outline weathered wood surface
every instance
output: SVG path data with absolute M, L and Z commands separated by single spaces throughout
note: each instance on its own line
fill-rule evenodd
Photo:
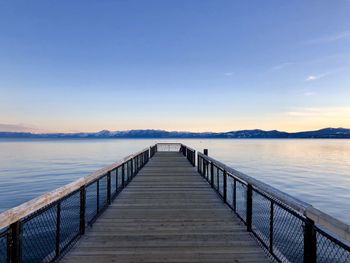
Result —
M 10 209 L 0 214 L 0 229 L 7 227 L 11 224 L 18 221 L 22 219 L 28 215 L 60 199 L 77 190 L 84 185 L 86 185 L 95 180 L 103 176 L 108 172 L 118 167 L 127 161 L 142 153 L 143 152 L 149 150 L 146 148 L 136 153 L 128 156 L 108 166 L 98 170 L 95 172 L 85 177 L 78 179 L 73 182 L 49 192 L 22 204 L 16 207 Z
M 244 226 L 235 216 L 185 158 L 178 153 L 172 153 L 158 152 L 123 191 L 105 212 L 61 261 L 65 263 L 98 262 L 267 262 L 264 252 L 246 230 Z

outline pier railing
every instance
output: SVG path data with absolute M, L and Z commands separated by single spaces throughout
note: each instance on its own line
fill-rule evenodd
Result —
M 178 143 L 158 143 L 92 174 L 0 214 L 0 263 L 35 262 L 54 262 L 60 259 L 84 232 L 86 227 L 92 225 L 99 216 L 157 151 L 177 151 L 184 155 L 194 167 L 196 163 L 196 151 L 188 146 Z M 197 157 L 198 171 L 218 193 L 222 199 L 244 223 L 248 231 L 252 233 L 270 256 L 277 262 L 350 262 L 350 230 L 349 226 L 303 202 L 266 184 L 237 171 L 214 159 L 198 152 Z
M 193 149 L 183 144 L 179 143 L 170 143 L 166 142 L 168 143 L 158 143 L 155 145 L 151 147 L 151 156 L 152 156 L 158 151 L 178 151 L 184 155 L 194 167 L 196 164 L 196 151 Z
M 349 245 L 350 235 L 350 231 L 349 226 L 338 220 L 314 208 L 310 205 L 292 197 L 264 183 L 254 179 L 227 166 L 220 162 L 201 153 L 198 153 L 198 171 L 218 193 L 223 200 L 245 224 L 248 231 L 252 233 L 271 257 L 278 262 L 305 262 L 309 263 L 320 262 L 350 262 L 350 249 Z
M 56 262 L 80 236 L 84 234 L 86 226 L 92 225 L 102 212 L 108 207 L 111 202 L 133 178 L 138 172 L 148 161 L 155 151 L 157 146 L 152 146 L 98 171 L 89 176 L 80 179 L 76 181 L 0 214 L 0 263 L 35 262 Z
M 195 156 L 196 151 L 193 149 L 185 145 L 181 144 L 180 151 L 183 155 L 187 157 L 188 160 L 194 167 L 196 163 L 195 158 L 196 160 L 196 154 Z

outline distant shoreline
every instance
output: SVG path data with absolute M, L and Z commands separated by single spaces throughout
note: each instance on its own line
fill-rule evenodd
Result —
M 350 129 L 342 128 L 327 128 L 314 131 L 293 132 L 293 133 L 274 130 L 266 131 L 258 129 L 250 130 L 244 130 L 225 132 L 182 132 L 158 130 L 140 130 L 118 131 L 108 131 L 106 130 L 94 133 L 46 133 L 38 134 L 26 132 L 0 132 L 0 138 L 5 139 L 350 139 Z
M 256 140 L 273 140 L 280 141 L 284 140 L 288 141 L 299 140 L 328 140 L 350 140 L 350 136 L 349 138 L 130 138 L 126 137 L 122 138 L 28 138 L 8 137 L 0 137 L 0 142 L 17 142 L 21 141 L 25 142 L 36 141 L 71 141 L 104 141 L 111 140 L 109 141 L 118 140 L 152 140 L 156 142 L 163 140 L 174 140 L 175 143 L 181 140 L 228 140 L 226 141 L 233 140 L 251 141 Z

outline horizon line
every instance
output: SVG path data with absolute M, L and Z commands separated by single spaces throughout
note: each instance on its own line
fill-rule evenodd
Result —
M 98 131 L 92 132 L 94 131 L 85 132 L 81 131 L 71 132 L 42 132 L 20 131 L 4 131 L 0 130 L 0 133 L 26 133 L 38 135 L 49 134 L 85 134 L 92 134 L 102 132 L 120 132 L 141 131 L 156 131 L 169 132 L 169 133 L 173 132 L 184 133 L 193 133 L 197 134 L 210 133 L 214 134 L 223 133 L 235 132 L 244 131 L 252 131 L 257 130 L 261 131 L 270 132 L 274 131 L 288 133 L 294 133 L 309 132 L 318 131 L 326 129 L 350 129 L 350 128 L 340 127 L 322 127 L 324 128 L 320 128 L 311 130 L 291 131 L 287 131 L 275 129 L 270 129 L 266 130 L 258 128 L 250 129 L 242 129 L 223 131 L 196 131 L 176 130 L 154 129 L 155 128 L 138 129 L 116 130 L 111 130 L 103 129 Z

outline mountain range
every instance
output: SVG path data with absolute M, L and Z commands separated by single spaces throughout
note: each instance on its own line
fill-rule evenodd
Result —
M 150 129 L 142 130 L 114 131 L 103 130 L 99 132 L 83 133 L 45 133 L 15 132 L 0 132 L 0 138 L 57 138 L 55 139 L 74 138 L 204 138 L 278 138 L 350 138 L 350 129 L 340 128 L 327 128 L 313 131 L 293 132 L 286 132 L 274 130 L 267 131 L 258 129 L 250 130 L 244 130 L 225 132 L 180 132 L 176 131 L 154 130 Z

